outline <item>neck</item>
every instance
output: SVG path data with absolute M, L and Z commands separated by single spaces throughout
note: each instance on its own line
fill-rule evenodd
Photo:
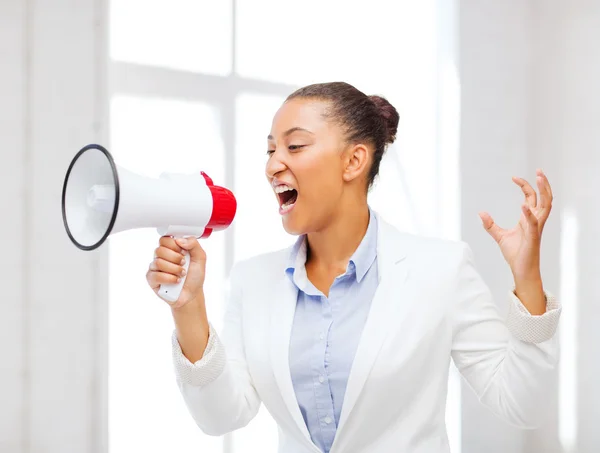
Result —
M 307 264 L 319 268 L 345 270 L 349 260 L 360 244 L 366 233 L 369 222 L 369 209 L 365 199 L 365 203 L 352 203 L 347 206 L 343 206 L 342 209 L 326 227 L 316 232 L 307 233 L 308 248 Z

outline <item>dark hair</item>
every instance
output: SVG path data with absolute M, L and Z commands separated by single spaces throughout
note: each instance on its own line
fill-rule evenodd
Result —
M 344 129 L 347 141 L 351 143 L 366 142 L 370 143 L 375 147 L 372 161 L 372 165 L 369 171 L 367 188 L 370 188 L 379 172 L 380 163 L 387 146 L 395 141 L 399 119 L 399 115 L 396 109 L 384 98 L 376 95 L 368 96 L 348 83 L 342 82 L 331 82 L 310 85 L 299 89 L 288 96 L 287 100 L 298 98 L 313 98 L 330 102 L 331 108 L 327 110 L 325 117 L 334 121 L 341 125 Z

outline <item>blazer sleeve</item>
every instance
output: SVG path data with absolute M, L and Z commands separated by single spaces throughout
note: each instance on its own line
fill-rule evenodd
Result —
M 229 289 L 226 299 L 226 311 L 221 339 L 211 324 L 208 344 L 203 356 L 199 361 L 192 363 L 183 355 L 174 331 L 172 337 L 173 353 L 176 381 L 188 409 L 196 423 L 205 434 L 219 436 L 246 426 L 258 413 L 261 402 L 252 382 L 244 352 L 242 325 L 242 289 L 239 277 L 239 264 L 232 269 L 229 281 Z
M 551 294 L 546 293 L 547 311 L 541 316 L 531 316 L 512 290 L 509 294 L 509 312 L 506 322 L 501 318 L 490 291 L 475 267 L 472 251 L 467 244 L 461 242 L 462 248 L 458 276 L 457 298 L 453 320 L 452 358 L 458 369 L 483 404 L 498 416 L 514 426 L 530 429 L 538 427 L 543 423 L 547 409 L 545 402 L 549 400 L 548 395 L 552 390 L 553 375 L 559 359 L 559 345 L 555 333 L 562 308 Z

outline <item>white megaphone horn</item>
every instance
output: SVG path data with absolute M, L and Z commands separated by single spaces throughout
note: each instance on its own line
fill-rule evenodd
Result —
M 65 229 L 70 239 L 79 249 L 88 251 L 96 249 L 112 234 L 131 229 L 154 227 L 161 236 L 185 237 L 190 236 L 206 238 L 215 230 L 225 229 L 231 224 L 235 216 L 237 204 L 233 193 L 226 188 L 214 185 L 212 180 L 204 173 L 190 174 L 163 173 L 159 178 L 144 177 L 116 165 L 110 153 L 101 145 L 91 144 L 81 149 L 72 160 L 65 177 L 62 194 L 62 213 Z M 178 284 L 162 284 L 158 295 L 171 302 L 177 301 L 185 281 L 185 275 Z M 189 254 L 185 253 L 185 271 L 189 266 Z

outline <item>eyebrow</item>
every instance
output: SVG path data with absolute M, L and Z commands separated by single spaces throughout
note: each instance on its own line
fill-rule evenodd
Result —
M 297 131 L 306 132 L 312 135 L 314 135 L 312 132 L 306 129 L 299 127 L 293 127 L 284 132 L 283 136 L 286 137 Z M 268 135 L 268 140 L 273 140 L 274 137 L 272 135 Z

